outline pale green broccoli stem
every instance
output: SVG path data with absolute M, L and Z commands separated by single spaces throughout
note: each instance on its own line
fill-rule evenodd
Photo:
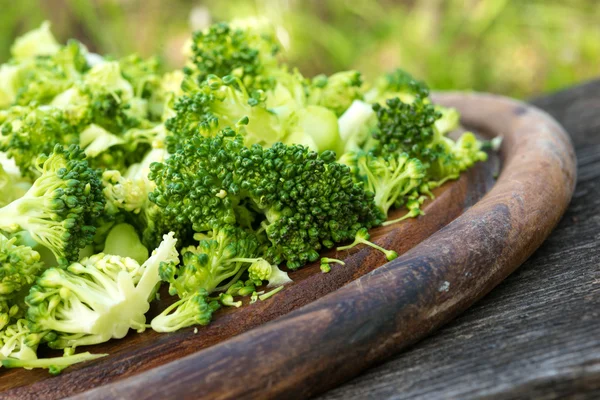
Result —
M 280 286 L 274 289 L 269 292 L 259 295 L 258 298 L 259 300 L 263 301 L 273 296 L 282 290 L 283 290 L 284 286 Z
M 417 198 L 417 200 L 412 200 L 407 203 L 407 207 L 409 211 L 403 216 L 394 220 L 389 220 L 382 223 L 382 226 L 387 226 L 407 219 L 416 217 L 420 215 L 424 215 L 423 211 L 420 208 L 420 202 Z
M 390 250 L 384 249 L 384 248 L 369 241 L 370 236 L 367 230 L 363 228 L 358 231 L 352 244 L 345 246 L 337 247 L 337 251 L 348 250 L 360 244 L 364 244 L 376 249 L 380 251 L 385 255 L 387 260 L 390 261 L 398 257 L 397 251 Z
M 2 360 L 2 366 L 6 368 L 44 368 L 49 369 L 51 374 L 55 375 L 61 372 L 65 368 L 77 363 L 94 360 L 109 355 L 107 354 L 92 354 L 87 352 L 69 356 L 49 358 L 45 358 L 29 360 L 25 360 L 9 358 Z
M 321 259 L 321 263 L 320 268 L 323 273 L 327 273 L 331 271 L 331 268 L 330 263 L 336 263 L 341 265 L 345 265 L 344 261 L 333 258 L 331 258 L 325 257 Z
M 321 259 L 321 263 L 328 263 L 326 264 L 332 263 L 336 263 L 341 265 L 345 265 L 345 262 L 341 260 L 333 258 L 331 258 L 325 257 Z
M 225 306 L 234 307 L 238 308 L 243 305 L 242 301 L 234 301 L 233 297 L 231 294 L 225 293 L 221 293 L 219 296 L 219 302 Z

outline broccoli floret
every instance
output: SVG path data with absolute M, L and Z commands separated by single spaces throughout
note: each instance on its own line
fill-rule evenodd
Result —
M 173 154 L 163 163 L 153 163 L 149 177 L 157 186 L 149 199 L 163 209 L 166 217 L 173 221 L 187 220 L 196 232 L 211 230 L 215 225 L 240 223 L 239 215 L 246 215 L 241 210 L 252 213 L 258 222 L 262 217 L 262 224 L 272 245 L 268 252 L 268 260 L 276 264 L 286 261 L 289 268 L 297 268 L 318 258 L 318 251 L 323 247 L 332 247 L 334 243 L 349 239 L 362 227 L 371 227 L 381 223 L 383 216 L 374 204 L 372 195 L 353 182 L 350 168 L 335 162 L 335 154 L 329 150 L 319 154 L 302 146 L 277 143 L 268 149 L 255 145 L 249 148 L 244 146 L 244 137 L 228 128 L 213 137 L 195 137 L 189 140 L 182 149 Z
M 45 106 L 23 111 L 20 116 L 14 119 L 9 118 L 2 125 L 2 133 L 3 137 L 0 143 L 0 150 L 6 152 L 7 156 L 13 159 L 20 169 L 22 174 L 31 178 L 38 177 L 38 172 L 35 164 L 37 157 L 41 154 L 49 154 L 57 144 L 68 146 L 70 145 L 79 144 L 78 127 L 69 120 L 63 111 L 50 106 Z
M 34 283 L 35 279 L 41 274 L 45 267 L 38 252 L 29 247 L 16 244 L 17 238 L 8 238 L 0 234 L 0 312 L 3 316 L 0 325 L 0 329 L 12 318 L 22 313 L 24 304 L 23 299 L 30 286 Z
M 122 75 L 132 86 L 135 97 L 142 99 L 150 99 L 160 87 L 162 78 L 160 74 L 160 63 L 157 57 L 152 57 L 145 60 L 136 54 L 134 54 L 121 58 L 118 62 Z
M 344 261 L 332 258 L 324 257 L 325 258 L 321 258 L 320 265 L 320 270 L 324 273 L 329 273 L 331 270 L 331 265 L 329 264 L 335 263 L 339 264 L 343 266 L 345 263 Z
M 253 19 L 235 21 L 234 22 L 214 24 L 204 31 L 194 33 L 191 45 L 190 60 L 192 64 L 184 69 L 187 74 L 194 76 L 198 82 L 202 82 L 210 75 L 224 76 L 233 75 L 240 79 L 242 83 L 252 91 L 257 90 L 267 90 L 274 86 L 275 80 L 269 76 L 268 70 L 277 66 L 276 56 L 280 48 L 273 29 L 266 21 Z
M 374 193 L 374 202 L 386 216 L 393 205 L 397 207 L 406 203 L 406 197 L 413 192 L 419 190 L 426 180 L 426 169 L 419 159 L 410 157 L 405 153 L 393 154 L 377 157 L 370 153 L 361 151 L 357 153 L 348 153 L 341 157 L 340 162 L 350 166 L 355 175 L 356 180 L 364 183 L 364 188 Z
M 412 103 L 417 98 L 426 99 L 429 95 L 429 88 L 424 82 L 417 80 L 407 72 L 401 69 L 397 69 L 392 72 L 386 74 L 377 81 L 374 88 L 365 93 L 364 97 L 366 102 L 371 103 L 379 103 L 384 104 L 389 99 L 399 97 L 404 103 Z
M 348 250 L 360 244 L 364 244 L 376 249 L 380 251 L 385 255 L 387 260 L 390 261 L 397 258 L 398 254 L 393 250 L 388 250 L 374 243 L 369 241 L 370 235 L 367 230 L 367 229 L 363 228 L 357 232 L 355 237 L 354 242 L 349 245 L 337 247 L 337 251 Z
M 350 106 L 354 100 L 361 100 L 363 96 L 361 88 L 362 86 L 362 79 L 361 74 L 357 71 L 346 71 L 336 73 L 328 77 L 325 75 L 320 75 L 313 78 L 309 88 L 308 103 L 325 107 L 333 111 L 337 116 L 341 116 Z
M 183 80 L 182 87 L 184 94 L 176 100 L 174 108 L 177 115 L 166 121 L 166 126 L 172 134 L 167 140 L 169 152 L 173 153 L 181 146 L 183 141 L 198 134 L 208 136 L 225 127 L 234 127 L 243 119 L 247 120 L 246 133 L 246 142 L 250 145 L 256 143 L 263 145 L 269 145 L 283 138 L 283 134 L 278 127 L 278 121 L 275 115 L 266 109 L 264 99 L 259 94 L 251 96 L 237 79 L 230 75 L 221 79 L 214 75 L 209 75 L 207 79 L 200 84 L 196 84 L 190 77 Z
M 39 157 L 36 163 L 40 176 L 29 190 L 20 198 L 0 209 L 0 229 L 9 233 L 28 232 L 33 239 L 43 246 L 51 250 L 59 262 L 63 264 L 77 259 L 79 250 L 92 242 L 95 230 L 94 220 L 102 214 L 105 202 L 97 171 L 89 168 L 83 151 L 76 146 L 65 149 L 58 144 L 49 156 L 43 155 Z
M 91 360 L 106 356 L 106 354 L 91 354 L 88 352 L 77 354 L 72 354 L 72 351 L 65 352 L 65 356 L 61 357 L 47 358 L 38 358 L 36 352 L 41 341 L 54 336 L 50 332 L 32 333 L 28 327 L 28 321 L 21 319 L 14 324 L 7 327 L 0 332 L 0 361 L 5 368 L 44 368 L 49 369 L 50 373 L 54 375 L 58 374 L 67 367 L 74 364 Z
M 255 256 L 259 250 L 260 242 L 255 234 L 233 226 L 224 226 L 212 231 L 211 235 L 201 240 L 197 246 L 193 246 L 182 249 L 182 265 L 178 268 L 172 265 L 163 264 L 159 271 L 162 280 L 169 283 L 169 294 L 178 295 L 181 300 L 165 310 L 150 323 L 155 331 L 164 332 L 176 330 L 194 324 L 207 324 L 210 320 L 211 314 L 216 308 L 208 297 L 213 292 L 227 289 L 227 281 L 235 282 L 246 269 L 250 262 L 247 258 Z M 230 294 L 220 299 L 222 304 L 230 306 L 237 306 Z
M 163 242 L 141 266 L 133 259 L 103 254 L 99 254 L 72 264 L 65 269 L 52 268 L 45 271 L 33 287 L 25 300 L 30 307 L 26 313 L 34 332 L 54 331 L 55 336 L 47 342 L 51 348 L 61 348 L 102 343 L 112 338 L 123 338 L 131 328 L 142 332 L 146 327 L 145 313 L 149 310 L 149 303 L 159 282 L 159 268 L 179 263 L 179 256 L 175 246 L 177 241 L 171 233 L 164 236 Z
M 184 297 L 195 292 L 199 289 L 204 289 L 210 294 L 217 290 L 223 283 L 232 278 L 232 282 L 236 281 L 239 276 L 248 266 L 259 251 L 260 241 L 256 234 L 236 227 L 226 225 L 214 229 L 210 235 L 199 241 L 198 246 L 190 246 L 182 249 L 182 265 L 178 268 L 166 265 L 160 268 L 161 279 L 169 284 L 169 294 Z
M 252 262 L 248 270 L 249 279 L 253 281 L 254 284 L 258 286 L 262 285 L 262 281 L 268 281 L 267 287 L 277 287 L 292 282 L 287 273 L 279 269 L 277 265 L 273 265 L 264 259 L 259 258 L 254 260 L 248 260 Z
M 105 254 L 131 258 L 141 264 L 148 258 L 148 249 L 142 244 L 137 232 L 131 224 L 121 223 L 116 225 L 111 229 L 106 238 L 105 245 L 103 252 Z
M 18 64 L 19 71 L 13 84 L 16 89 L 14 103 L 22 105 L 37 104 L 46 104 L 52 101 L 54 97 L 66 90 L 78 81 L 87 69 L 86 57 L 87 51 L 81 43 L 71 39 L 68 44 L 50 56 L 39 56 Z
M 209 297 L 207 291 L 203 289 L 199 289 L 198 291 L 177 301 L 167 308 L 158 316 L 153 319 L 151 323 L 153 329 L 158 332 L 173 332 L 183 328 L 195 325 L 208 325 L 212 319 L 212 314 L 222 306 L 218 300 Z

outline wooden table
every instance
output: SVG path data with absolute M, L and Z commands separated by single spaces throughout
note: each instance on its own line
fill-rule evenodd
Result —
M 578 182 L 571 205 L 557 228 L 537 252 L 517 271 L 472 308 L 436 334 L 372 370 L 319 398 L 323 400 L 345 399 L 503 399 L 600 399 L 600 80 L 531 101 L 557 119 L 572 136 L 578 159 Z

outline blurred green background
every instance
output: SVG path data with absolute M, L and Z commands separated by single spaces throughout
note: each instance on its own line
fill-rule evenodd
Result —
M 15 37 L 38 26 L 43 20 L 51 20 L 56 37 L 63 41 L 70 37 L 78 38 L 93 51 L 118 55 L 134 52 L 147 56 L 158 53 L 167 68 L 182 66 L 181 48 L 192 29 L 204 28 L 211 22 L 252 15 L 265 15 L 281 26 L 278 35 L 287 48 L 287 61 L 308 75 L 345 69 L 358 68 L 369 78 L 395 67 L 402 67 L 437 89 L 469 89 L 494 92 L 519 97 L 528 97 L 565 87 L 600 75 L 600 3 L 595 0 L 366 0 L 89 0 L 3 0 L 0 15 L 0 61 L 8 59 L 10 45 Z

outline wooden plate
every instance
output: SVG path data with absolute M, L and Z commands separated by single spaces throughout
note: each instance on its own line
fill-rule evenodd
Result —
M 125 339 L 87 348 L 91 352 L 109 352 L 110 356 L 70 368 L 57 377 L 50 377 L 47 372 L 0 369 L 0 398 L 5 399 L 51 399 L 72 396 L 83 399 L 228 398 L 304 398 L 324 391 L 339 384 L 428 334 L 463 311 L 488 292 L 526 260 L 550 233 L 566 209 L 574 188 L 576 170 L 574 153 L 568 136 L 552 118 L 534 107 L 505 98 L 482 94 L 443 93 L 434 96 L 436 102 L 460 109 L 464 126 L 483 136 L 504 136 L 501 152 L 463 175 L 460 179 L 436 189 L 436 199 L 425 203 L 425 216 L 372 230 L 374 241 L 403 255 L 387 264 L 382 254 L 369 248 L 330 255 L 345 259 L 346 266 L 333 268 L 329 274 L 321 274 L 316 264 L 290 274 L 295 282 L 271 299 L 236 309 L 219 312 L 210 326 L 162 335 L 148 330 L 142 334 L 130 333 Z

